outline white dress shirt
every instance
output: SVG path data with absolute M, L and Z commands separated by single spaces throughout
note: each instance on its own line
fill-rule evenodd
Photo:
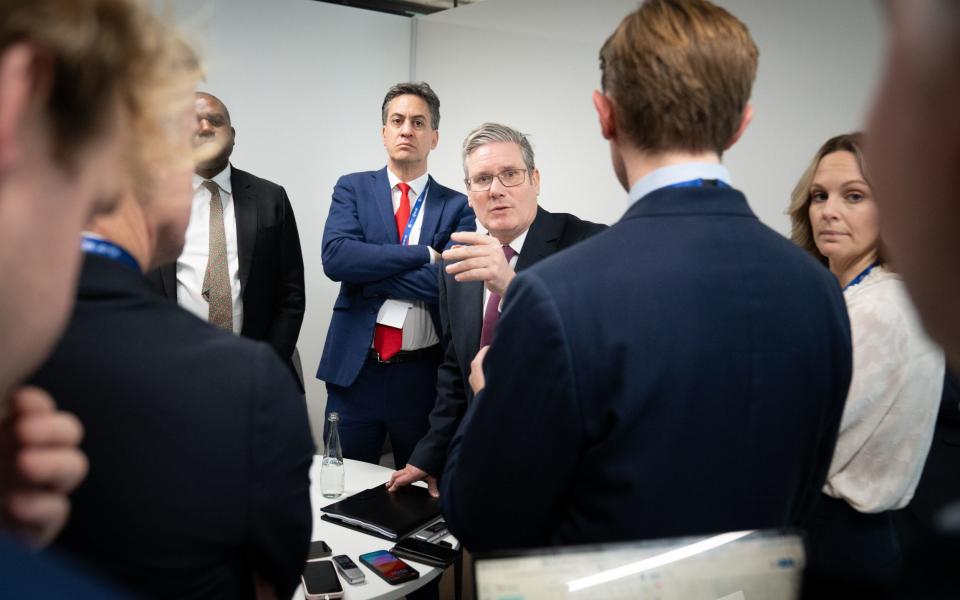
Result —
M 527 229 L 508 244 L 515 254 L 509 262 L 510 267 L 515 271 L 519 256 L 524 244 L 529 229 Z M 483 309 L 481 315 L 485 315 L 490 296 L 492 292 L 484 284 Z M 500 306 L 498 310 L 502 309 L 503 296 L 500 300 Z
M 429 311 L 423 301 L 387 299 L 378 312 L 377 323 L 403 329 L 401 350 L 405 351 L 423 349 L 439 343 L 439 339 L 435 330 Z M 421 208 L 414 222 L 408 241 L 408 245 L 418 245 L 424 216 L 431 191 L 427 189 Z M 420 194 L 426 189 L 429 178 L 427 173 L 407 183 L 410 187 L 408 194 L 411 213 Z M 399 208 L 401 195 L 398 185 L 402 181 L 387 168 L 387 173 L 391 189 L 394 215 Z M 424 250 L 428 255 L 432 265 L 436 259 L 428 247 L 424 246 Z
M 875 267 L 862 281 L 844 291 L 851 327 L 853 350 L 853 375 L 844 410 L 838 439 L 823 492 L 832 497 L 842 499 L 860 512 L 873 513 L 905 507 L 912 498 L 922 472 L 932 439 L 941 397 L 945 365 L 943 352 L 927 337 L 899 276 L 882 267 Z
M 176 275 L 177 279 L 177 300 L 181 306 L 204 320 L 208 320 L 209 305 L 202 295 L 202 286 L 209 256 L 209 233 L 211 192 L 202 185 L 204 178 L 194 174 L 193 179 L 194 193 L 189 224 L 186 231 L 184 249 L 177 261 Z M 236 222 L 231 181 L 231 167 L 229 163 L 225 169 L 211 179 L 219 187 L 223 213 L 229 275 L 231 287 L 233 311 L 233 331 L 239 334 L 242 327 L 242 309 Z

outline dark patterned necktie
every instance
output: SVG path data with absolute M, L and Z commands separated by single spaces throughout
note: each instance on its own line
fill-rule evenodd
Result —
M 207 300 L 209 307 L 208 321 L 218 327 L 233 332 L 233 303 L 227 257 L 223 208 L 218 184 L 206 179 L 202 185 L 211 192 L 210 208 L 208 262 L 202 286 L 202 295 Z
M 491 291 L 486 308 L 484 312 L 480 342 L 480 347 L 490 345 L 500 314 L 499 307 L 501 300 L 501 296 Z M 503 245 L 502 249 L 508 264 L 516 254 L 514 250 L 508 245 Z

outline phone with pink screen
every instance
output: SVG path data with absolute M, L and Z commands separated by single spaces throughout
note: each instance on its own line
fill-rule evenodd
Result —
M 419 574 L 416 570 L 406 563 L 390 552 L 385 550 L 381 550 L 359 555 L 360 562 L 370 569 L 389 584 L 395 585 L 418 578 Z

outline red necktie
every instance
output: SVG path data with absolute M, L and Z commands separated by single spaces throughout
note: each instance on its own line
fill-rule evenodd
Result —
M 500 312 L 499 307 L 502 296 L 491 291 L 483 317 L 480 343 L 480 347 L 486 346 L 491 344 L 495 329 L 498 322 Z M 516 252 L 508 245 L 504 245 L 502 248 L 506 259 L 509 264 Z
M 398 328 L 377 324 L 374 333 L 374 348 L 379 355 L 380 359 L 385 361 L 390 359 L 400 351 L 402 346 L 402 328 Z M 409 185 L 402 182 L 397 185 L 401 192 L 400 202 L 395 217 L 398 234 L 398 238 L 401 243 L 410 214 Z

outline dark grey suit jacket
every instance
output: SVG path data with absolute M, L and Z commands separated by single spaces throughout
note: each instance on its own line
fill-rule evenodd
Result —
M 267 342 L 274 348 L 300 383 L 292 364 L 292 357 L 299 335 L 305 307 L 304 270 L 299 236 L 291 204 L 283 187 L 232 166 L 231 179 L 235 212 L 243 313 L 242 336 Z M 148 273 L 147 276 L 153 290 L 171 300 L 177 301 L 176 264 L 170 263 Z
M 438 372 L 437 397 L 435 406 L 429 417 L 430 429 L 418 444 L 408 462 L 438 477 L 445 466 L 447 448 L 473 395 L 468 382 L 471 362 L 479 349 L 483 315 L 483 282 L 458 282 L 440 266 L 439 285 L 441 341 L 445 349 L 445 358 Z M 538 207 L 537 214 L 529 230 L 516 265 L 518 272 L 549 256 L 605 229 L 606 225 L 584 221 L 571 214 L 550 212 Z

